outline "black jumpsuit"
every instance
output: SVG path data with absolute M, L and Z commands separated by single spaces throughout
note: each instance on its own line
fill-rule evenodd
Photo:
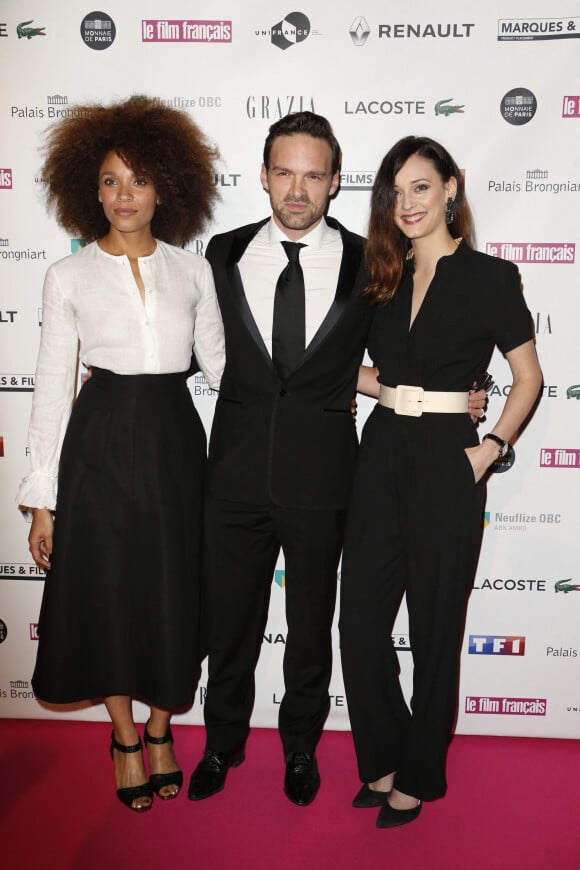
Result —
M 472 466 L 463 448 L 479 444 L 476 430 L 467 413 L 427 413 L 420 417 L 403 416 L 377 404 L 364 427 L 345 540 L 342 571 L 340 633 L 344 679 L 361 781 L 372 782 L 396 770 L 395 785 L 400 791 L 427 800 L 442 796 L 446 789 L 445 758 L 457 706 L 458 663 L 466 603 L 472 582 L 481 540 L 485 483 L 475 484 Z M 463 241 L 452 255 L 441 258 L 420 309 L 409 331 L 413 285 L 413 263 L 409 260 L 400 287 L 391 303 L 378 308 L 369 338 L 369 353 L 379 371 L 379 383 L 393 387 L 401 384 L 422 386 L 425 390 L 468 391 L 476 375 L 486 367 L 495 343 L 504 354 L 533 338 L 533 324 L 521 291 L 518 270 L 513 264 L 474 251 Z M 401 692 L 397 656 L 390 636 L 402 593 L 406 592 L 413 663 L 412 715 Z

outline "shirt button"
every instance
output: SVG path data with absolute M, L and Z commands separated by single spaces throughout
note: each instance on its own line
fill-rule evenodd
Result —
M 283 389 L 279 392 L 279 396 L 281 397 L 285 397 L 287 394 L 287 390 Z

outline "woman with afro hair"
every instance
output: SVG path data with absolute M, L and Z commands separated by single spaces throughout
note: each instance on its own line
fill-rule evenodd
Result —
M 170 711 L 190 704 L 199 660 L 199 578 L 202 490 L 206 449 L 205 434 L 186 383 L 194 356 L 210 387 L 218 388 L 224 361 L 223 331 L 210 268 L 205 260 L 182 248 L 209 221 L 216 196 L 213 167 L 217 154 L 186 113 L 163 106 L 159 100 L 137 97 L 109 106 L 81 105 L 49 130 L 42 173 L 48 201 L 63 229 L 87 242 L 84 248 L 49 267 L 43 289 L 43 322 L 29 434 L 32 469 L 19 488 L 18 502 L 33 512 L 29 543 L 34 562 L 48 572 L 39 621 L 39 649 L 32 685 L 39 700 L 59 704 L 102 698 L 113 723 L 111 748 L 118 798 L 133 811 L 150 810 L 154 793 L 165 800 L 177 797 L 183 778 L 173 753 Z M 149 705 L 150 715 L 144 734 L 151 775 L 147 779 L 141 743 L 132 714 L 133 697 Z M 72 405 L 78 361 L 92 371 Z

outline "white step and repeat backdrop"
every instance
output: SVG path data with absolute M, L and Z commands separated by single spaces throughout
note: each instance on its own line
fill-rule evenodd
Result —
M 29 560 L 26 519 L 13 504 L 17 485 L 28 466 L 26 439 L 41 319 L 41 286 L 47 265 L 76 249 L 80 241 L 69 238 L 43 210 L 38 181 L 41 131 L 79 103 L 146 94 L 189 112 L 222 150 L 217 179 L 221 195 L 213 226 L 190 246 L 201 254 L 211 233 L 266 216 L 269 203 L 258 182 L 262 147 L 270 123 L 292 110 L 312 109 L 331 118 L 344 153 L 341 190 L 330 212 L 355 231 L 366 232 L 370 188 L 382 155 L 403 134 L 426 134 L 442 141 L 459 160 L 476 219 L 479 249 L 518 263 L 535 323 L 545 385 L 534 419 L 516 444 L 517 464 L 489 482 L 482 553 L 469 606 L 462 657 L 458 732 L 580 738 L 580 498 L 580 355 L 578 351 L 580 208 L 580 9 L 574 0 L 459 2 L 299 1 L 298 9 L 285 1 L 106 0 L 99 10 L 79 3 L 0 0 L 0 270 L 0 717 L 53 717 L 61 713 L 38 704 L 30 688 L 43 575 Z M 271 607 L 258 670 L 254 725 L 274 725 L 283 689 L 281 663 L 285 640 L 283 560 L 273 581 Z M 336 657 L 328 728 L 349 728 L 335 635 Z M 506 361 L 496 353 L 488 420 L 493 421 L 509 388 Z M 411 656 L 404 607 L 394 631 L 406 691 L 410 692 Z M 215 399 L 198 375 L 189 382 L 205 425 L 210 425 Z M 202 722 L 205 671 L 192 709 L 180 721 Z M 66 714 L 77 719 L 104 719 L 104 707 L 87 705 Z M 371 404 L 362 399 L 358 417 L 362 425 Z

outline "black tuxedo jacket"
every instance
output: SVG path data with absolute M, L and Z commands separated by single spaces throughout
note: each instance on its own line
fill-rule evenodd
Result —
M 343 251 L 336 295 L 326 316 L 306 350 L 303 361 L 283 382 L 277 373 L 254 320 L 242 285 L 238 263 L 250 241 L 267 220 L 215 236 L 208 245 L 206 256 L 212 267 L 225 330 L 226 362 L 212 428 L 209 447 L 209 489 L 214 497 L 253 504 L 274 504 L 289 507 L 322 508 L 344 508 L 347 503 L 356 456 L 357 438 L 351 407 L 373 308 L 359 295 L 367 280 L 363 264 L 363 240 L 328 217 L 327 222 L 342 233 Z

